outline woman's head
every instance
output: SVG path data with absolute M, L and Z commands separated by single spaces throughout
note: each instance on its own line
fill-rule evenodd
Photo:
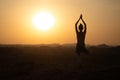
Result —
M 82 31 L 83 29 L 83 25 L 81 23 L 79 26 L 79 30 Z

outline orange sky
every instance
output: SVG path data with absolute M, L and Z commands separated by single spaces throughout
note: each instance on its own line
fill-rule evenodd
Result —
M 0 0 L 0 44 L 45 44 L 58 43 L 62 44 L 67 43 L 76 43 L 76 37 L 75 32 L 74 25 L 78 18 L 81 13 L 83 14 L 83 19 L 86 21 L 88 29 L 87 32 L 86 39 L 86 43 L 95 45 L 96 44 L 100 44 L 104 43 L 112 45 L 120 45 L 120 36 L 119 38 L 120 30 L 119 32 L 120 28 L 120 0 Z M 56 22 L 54 26 L 49 30 L 45 32 L 38 30 L 33 26 L 32 21 L 32 17 L 37 13 L 44 10 L 45 10 L 51 13 L 55 18 Z

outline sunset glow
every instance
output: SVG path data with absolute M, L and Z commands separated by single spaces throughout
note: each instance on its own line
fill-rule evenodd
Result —
M 60 44 L 69 43 L 76 43 L 76 41 L 75 24 L 81 14 L 83 14 L 83 18 L 86 23 L 87 27 L 87 31 L 85 41 L 86 44 L 93 44 L 91 45 L 104 44 L 116 45 L 120 44 L 120 36 L 119 38 L 120 30 L 120 0 L 70 0 L 23 0 L 0 0 L 0 27 L 0 44 L 49 44 L 56 43 Z

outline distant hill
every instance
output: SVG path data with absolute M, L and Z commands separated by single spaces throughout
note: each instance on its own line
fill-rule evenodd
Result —
M 49 47 L 75 47 L 76 45 L 76 43 L 72 43 L 62 44 L 53 43 L 55 44 L 0 44 L 0 47 L 19 47 L 17 46 L 22 47 L 34 47 L 32 46 L 37 47 L 42 47 L 40 46 L 44 47 L 42 46 L 46 47 L 44 46 Z M 86 44 L 86 46 L 87 48 L 92 47 L 103 48 L 116 47 L 120 47 L 120 45 L 112 46 L 106 44 L 92 45 Z
M 105 44 L 101 44 L 96 46 L 96 47 L 102 48 L 106 48 L 111 47 Z

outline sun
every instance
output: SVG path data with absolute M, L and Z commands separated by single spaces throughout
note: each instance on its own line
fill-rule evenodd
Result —
M 53 16 L 53 15 L 48 12 L 40 12 L 34 16 L 32 20 L 34 26 L 38 29 L 44 31 L 48 30 L 53 27 L 54 23 L 55 25 L 55 20 Z

